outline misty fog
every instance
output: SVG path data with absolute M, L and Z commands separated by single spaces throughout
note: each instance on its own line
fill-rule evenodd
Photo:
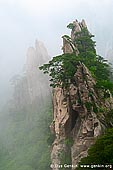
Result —
M 24 138 L 24 134 L 30 132 L 30 136 L 25 140 L 25 144 L 29 146 L 32 138 L 34 138 L 36 143 L 37 139 L 36 137 L 37 131 L 36 127 L 40 126 L 42 134 L 45 132 L 40 124 L 43 119 L 42 115 L 46 111 L 50 115 L 45 117 L 44 123 L 48 125 L 48 120 L 50 123 L 51 101 L 47 101 L 48 96 L 51 98 L 48 80 L 38 69 L 38 66 L 48 61 L 52 57 L 62 53 L 62 35 L 71 33 L 67 26 L 69 23 L 76 19 L 80 20 L 85 19 L 87 25 L 90 32 L 95 35 L 97 53 L 105 58 L 108 58 L 110 62 L 113 62 L 112 56 L 113 54 L 113 20 L 112 16 L 113 6 L 113 1 L 111 0 L 48 0 L 44 1 L 44 0 L 39 1 L 31 0 L 0 0 L 0 22 L 1 20 L 0 29 L 0 121 L 0 144 L 5 142 L 6 152 L 2 154 L 4 155 L 8 153 L 9 157 L 7 158 L 10 164 L 9 158 L 14 158 L 14 156 L 18 151 L 16 146 L 20 147 L 22 139 L 18 141 L 19 136 Z M 14 162 L 14 169 L 16 166 L 16 161 L 23 159 L 19 157 L 12 160 L 12 165 Z M 36 169 L 30 169 L 31 165 L 25 167 L 25 170 L 34 170 Z M 47 136 L 42 135 L 40 139 L 44 141 Z M 34 136 L 32 136 L 32 129 L 35 129 Z M 11 147 L 15 147 L 14 151 L 11 151 Z M 22 154 L 27 157 L 25 158 L 29 162 L 27 155 Z M 48 110 L 44 108 L 47 104 Z M 36 155 L 33 153 L 34 161 Z M 22 147 L 27 151 L 26 146 Z M 16 136 L 17 131 L 20 135 Z M 41 144 L 40 140 L 38 144 Z M 28 153 L 30 153 L 30 149 Z
M 85 19 L 89 29 L 95 36 L 97 48 L 99 54 L 105 56 L 106 52 L 111 45 L 112 47 L 113 39 L 112 41 L 113 34 L 112 30 L 113 22 L 112 16 L 113 0 L 91 0 L 93 1 L 87 0 L 70 0 L 63 1 L 58 0 L 54 1 L 50 0 L 45 1 L 25 0 L 13 1 L 15 0 L 0 0 L 0 15 L 1 25 L 0 30 L 1 28 L 0 35 L 0 60 L 1 58 L 0 67 L 0 104 L 4 103 L 7 99 L 10 93 L 10 86 L 9 81 L 13 75 L 18 74 L 23 71 L 23 69 L 26 59 L 26 53 L 28 48 L 33 45 L 36 39 L 41 40 L 45 45 L 47 49 L 49 54 L 51 57 L 56 55 L 62 53 L 61 49 L 62 43 L 61 36 L 64 34 L 69 33 L 69 30 L 66 28 L 67 24 L 77 18 L 77 19 L 81 20 L 83 18 Z

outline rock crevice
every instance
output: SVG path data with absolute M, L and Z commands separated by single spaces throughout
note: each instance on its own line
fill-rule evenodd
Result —
M 76 83 L 71 84 L 68 90 L 68 91 L 59 87 L 54 88 L 53 99 L 53 121 L 51 125 L 51 129 L 52 133 L 55 133 L 55 138 L 54 142 L 52 146 L 51 158 L 52 162 L 53 165 L 57 165 L 62 164 L 62 153 L 66 153 L 68 152 L 70 156 L 70 163 L 75 167 L 71 167 L 72 170 L 74 170 L 76 165 L 77 165 L 81 158 L 87 156 L 87 152 L 90 146 L 95 142 L 95 138 L 102 134 L 105 128 L 105 116 L 106 112 L 101 113 L 99 109 L 101 106 L 106 107 L 107 107 L 108 111 L 112 108 L 113 108 L 113 99 L 111 95 L 110 96 L 109 101 L 108 103 L 107 98 L 105 101 L 101 100 L 102 94 L 98 92 L 95 88 L 95 84 L 96 84 L 95 80 L 91 75 L 90 71 L 88 69 L 84 64 L 79 62 L 77 70 L 74 76 L 74 82 Z M 78 21 L 74 21 L 73 24 L 74 26 L 71 33 L 71 41 L 68 41 L 64 40 L 66 38 L 63 38 L 63 48 L 64 53 L 72 53 L 72 49 L 70 45 L 71 42 L 75 37 L 75 33 L 82 30 L 80 29 L 83 28 L 87 28 L 87 27 L 84 20 L 80 23 Z M 54 167 L 51 169 L 55 170 L 59 170 L 59 167 Z M 63 163 L 66 163 L 65 158 Z

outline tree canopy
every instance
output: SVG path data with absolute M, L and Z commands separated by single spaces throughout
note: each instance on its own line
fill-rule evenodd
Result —
M 88 68 L 95 79 L 97 83 L 98 88 L 102 88 L 109 89 L 112 93 L 113 91 L 113 84 L 110 79 L 110 77 L 112 74 L 110 66 L 107 61 L 102 57 L 96 54 L 95 43 L 96 42 L 91 39 L 94 37 L 87 29 L 88 28 L 85 28 L 75 34 L 75 38 L 73 41 L 73 45 L 79 50 L 79 54 L 77 56 L 76 53 L 73 49 L 73 53 L 71 54 L 64 54 L 54 57 L 53 58 L 48 64 L 45 64 L 38 68 L 41 70 L 43 70 L 43 72 L 49 74 L 50 78 L 51 76 L 50 82 L 51 82 L 50 86 L 51 86 L 54 88 L 58 86 L 61 87 L 65 88 L 69 87 L 70 83 L 74 83 L 73 78 L 75 73 L 77 69 L 77 66 L 80 62 L 85 64 Z M 71 27 L 72 30 L 72 23 L 71 25 L 67 27 Z
M 79 167 L 76 169 L 79 170 L 83 169 L 83 165 L 89 165 L 89 167 L 84 167 L 84 170 L 88 170 L 92 169 L 91 166 L 94 165 L 112 165 L 113 163 L 113 128 L 112 128 L 108 130 L 107 129 L 106 133 L 97 139 L 95 144 L 92 146 L 91 147 L 88 151 L 88 156 L 84 158 L 82 158 L 79 164 Z M 106 169 L 108 169 L 104 167 L 100 168 L 104 170 Z M 92 168 L 94 169 L 98 169 L 98 167 L 94 167 L 96 168 Z

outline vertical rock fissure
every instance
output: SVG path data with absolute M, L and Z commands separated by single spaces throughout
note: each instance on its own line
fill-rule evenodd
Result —
M 109 101 L 105 100 L 105 101 L 101 100 L 103 96 L 103 92 L 95 90 L 96 80 L 92 76 L 90 72 L 86 66 L 80 61 L 76 67 L 76 71 L 72 79 L 72 81 L 69 85 L 68 90 L 64 89 L 60 87 L 56 87 L 54 90 L 53 102 L 54 108 L 53 112 L 54 114 L 54 120 L 51 126 L 56 136 L 55 140 L 52 147 L 51 158 L 53 165 L 66 164 L 75 165 L 67 169 L 75 170 L 75 167 L 79 162 L 82 158 L 87 156 L 89 147 L 94 143 L 96 138 L 102 134 L 106 127 L 104 123 L 105 121 L 106 111 L 101 112 L 100 107 L 107 108 L 108 111 L 113 108 L 113 97 L 109 98 Z M 77 20 L 73 22 L 73 27 L 71 34 L 71 40 L 73 41 L 68 43 L 67 39 L 63 36 L 63 49 L 64 53 L 74 53 L 70 45 L 75 40 L 75 34 L 81 31 L 81 28 L 87 28 L 85 21 L 79 22 Z M 58 166 L 53 166 L 52 170 L 57 170 L 62 169 Z M 80 53 L 77 51 L 76 56 Z M 75 46 L 75 51 L 77 48 Z
M 77 119 L 79 114 L 78 113 L 77 111 L 72 110 L 71 113 L 71 132 L 75 126 L 76 122 Z

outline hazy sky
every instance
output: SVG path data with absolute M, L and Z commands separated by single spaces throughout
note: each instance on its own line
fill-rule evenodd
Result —
M 9 93 L 8 92 L 7 84 L 12 75 L 16 74 L 21 71 L 25 62 L 26 58 L 26 51 L 29 46 L 34 46 L 35 39 L 43 41 L 48 50 L 48 52 L 51 56 L 56 55 L 61 53 L 62 40 L 61 37 L 62 35 L 70 32 L 66 27 L 68 23 L 73 21 L 75 19 L 81 20 L 83 18 L 85 19 L 90 31 L 96 36 L 97 46 L 98 52 L 103 55 L 106 52 L 103 50 L 106 46 L 106 42 L 111 42 L 113 38 L 113 0 L 0 0 L 0 96 L 4 95 L 5 97 L 5 92 Z

